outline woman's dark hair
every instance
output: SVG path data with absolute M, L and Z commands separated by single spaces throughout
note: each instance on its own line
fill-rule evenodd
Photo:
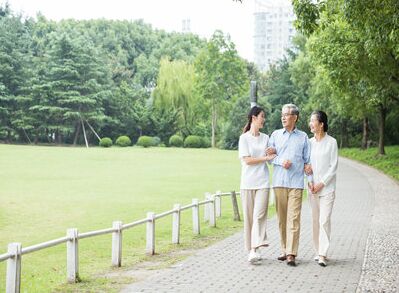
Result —
M 311 115 L 316 115 L 317 119 L 319 123 L 323 123 L 323 128 L 324 132 L 327 132 L 328 128 L 328 120 L 327 115 L 324 111 L 316 110 L 317 111 L 313 111 Z
M 252 107 L 247 116 L 248 120 L 247 124 L 245 125 L 243 129 L 243 133 L 245 133 L 250 130 L 251 125 L 252 121 L 252 116 L 257 116 L 262 112 L 264 112 L 265 111 L 261 108 L 257 106 L 253 106 L 255 107 Z

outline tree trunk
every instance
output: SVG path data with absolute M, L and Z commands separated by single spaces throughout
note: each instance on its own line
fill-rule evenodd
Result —
M 379 126 L 378 124 L 379 130 L 379 140 L 378 153 L 381 155 L 385 155 L 385 146 L 384 142 L 385 128 L 385 122 L 386 118 L 387 110 L 383 105 L 384 104 L 380 104 L 379 107 L 380 116 L 379 119 Z
M 81 117 L 81 122 L 83 133 L 86 146 L 87 149 L 89 147 L 87 138 L 84 124 L 83 120 Z
M 217 120 L 217 116 L 216 107 L 214 104 L 212 107 L 212 119 L 211 123 L 212 127 L 212 133 L 211 142 L 212 148 L 215 148 L 216 146 L 216 134 Z
M 342 121 L 341 128 L 341 147 L 348 147 L 348 140 L 349 142 L 347 127 L 347 122 L 345 119 Z
M 362 149 L 364 150 L 368 148 L 369 132 L 369 121 L 368 117 L 364 117 L 363 120 L 363 132 L 361 148 Z
M 80 132 L 80 130 L 81 126 L 80 121 L 78 121 L 76 126 L 75 127 L 76 131 L 75 129 L 75 134 L 73 142 L 73 146 L 76 146 Z

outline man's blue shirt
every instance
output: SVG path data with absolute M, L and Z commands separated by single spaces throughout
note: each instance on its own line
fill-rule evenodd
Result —
M 302 189 L 304 188 L 304 164 L 309 164 L 310 160 L 310 145 L 308 137 L 306 133 L 295 128 L 290 134 L 285 128 L 274 131 L 272 134 L 269 141 L 269 146 L 275 148 L 277 155 L 272 162 L 274 166 L 273 175 L 273 187 L 297 188 Z M 288 170 L 282 167 L 283 160 L 290 160 L 292 164 Z

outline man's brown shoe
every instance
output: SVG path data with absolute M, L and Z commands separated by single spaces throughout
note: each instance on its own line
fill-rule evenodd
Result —
M 288 257 L 284 254 L 281 255 L 276 258 L 280 261 L 285 261 L 287 258 Z
M 292 266 L 296 266 L 295 257 L 294 255 L 288 255 L 287 258 L 287 265 Z

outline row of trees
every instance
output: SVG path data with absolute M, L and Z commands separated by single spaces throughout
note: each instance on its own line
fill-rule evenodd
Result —
M 68 20 L 57 22 L 48 20 L 41 14 L 35 19 L 25 18 L 12 12 L 7 3 L 0 11 L 0 139 L 6 141 L 71 143 L 76 144 L 83 143 L 83 139 L 108 136 L 113 138 L 125 133 L 134 139 L 142 135 L 158 136 L 165 141 L 176 132 L 186 136 L 192 134 L 212 137 L 212 146 L 216 145 L 218 131 L 231 101 L 244 94 L 248 84 L 247 63 L 239 57 L 235 48 L 229 37 L 217 31 L 209 42 L 191 34 L 169 33 L 154 29 L 141 21 L 112 21 L 103 19 L 86 21 Z
M 385 1 L 379 6 L 371 0 L 363 7 L 355 0 L 321 1 L 293 1 L 298 18 L 297 26 L 305 35 L 298 35 L 295 41 L 296 48 L 287 52 L 287 56 L 265 73 L 259 72 L 255 65 L 240 58 L 230 38 L 218 30 L 208 42 L 191 34 L 166 33 L 141 22 L 98 20 L 83 21 L 69 20 L 54 22 L 39 14 L 36 20 L 23 18 L 13 13 L 7 5 L 0 9 L 0 141 L 68 143 L 82 144 L 87 136 L 89 141 L 96 142 L 95 136 L 115 138 L 126 134 L 135 141 L 141 135 L 158 136 L 166 145 L 170 136 L 177 133 L 184 137 L 195 135 L 211 138 L 212 146 L 235 148 L 249 108 L 249 80 L 257 80 L 259 92 L 259 102 L 267 111 L 266 133 L 281 127 L 280 112 L 282 104 L 295 102 L 301 109 L 300 129 L 307 130 L 308 117 L 313 109 L 324 109 L 330 116 L 330 132 L 338 138 L 341 146 L 366 146 L 379 139 L 380 153 L 384 153 L 384 142 L 399 144 L 398 121 L 398 52 L 395 46 L 398 36 L 398 26 L 394 20 L 398 10 L 392 1 Z

